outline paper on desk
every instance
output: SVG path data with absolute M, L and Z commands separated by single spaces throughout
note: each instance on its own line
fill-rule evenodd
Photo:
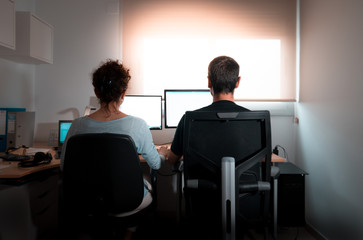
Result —
M 11 165 L 0 165 L 0 169 L 6 168 L 10 166 Z
M 30 147 L 26 149 L 26 155 L 36 155 L 34 154 L 38 152 L 42 152 L 46 153 L 50 151 L 52 149 L 44 148 L 36 148 Z

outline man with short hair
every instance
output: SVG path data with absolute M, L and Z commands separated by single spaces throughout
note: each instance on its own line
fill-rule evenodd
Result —
M 239 75 L 239 65 L 233 58 L 226 56 L 220 56 L 213 59 L 210 63 L 208 69 L 208 87 L 213 97 L 213 103 L 210 105 L 197 110 L 196 111 L 230 112 L 234 112 L 249 111 L 249 110 L 238 105 L 234 101 L 234 90 L 239 86 L 241 77 Z M 173 141 L 171 146 L 171 150 L 168 155 L 168 162 L 173 165 L 179 161 L 182 156 L 183 152 L 183 138 L 184 126 L 185 114 L 181 119 L 176 130 Z

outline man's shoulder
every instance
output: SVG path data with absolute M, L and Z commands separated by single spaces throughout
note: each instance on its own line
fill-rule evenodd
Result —
M 197 110 L 195 111 L 225 111 L 229 112 L 236 111 L 250 111 L 250 110 L 239 105 L 232 101 L 223 100 L 221 101 L 216 101 L 209 105 L 204 107 Z

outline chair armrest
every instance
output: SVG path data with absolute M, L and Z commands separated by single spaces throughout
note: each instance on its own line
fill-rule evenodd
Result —
M 253 192 L 260 191 L 268 191 L 272 188 L 271 187 L 269 182 L 258 181 L 256 182 L 240 184 L 239 187 L 239 193 Z
M 184 162 L 182 161 L 178 161 L 178 163 L 177 161 L 173 167 L 173 170 L 176 172 L 183 172 L 184 168 Z
M 156 190 L 157 182 L 157 177 L 158 171 L 154 169 L 151 169 L 150 172 L 150 183 L 154 190 L 155 188 Z
M 214 183 L 206 180 L 200 179 L 190 179 L 186 181 L 188 182 L 187 183 L 186 188 L 189 189 L 198 189 L 211 190 L 215 190 L 217 189 L 217 185 Z
M 271 176 L 274 180 L 275 179 L 279 178 L 280 174 L 280 169 L 276 166 L 271 166 Z

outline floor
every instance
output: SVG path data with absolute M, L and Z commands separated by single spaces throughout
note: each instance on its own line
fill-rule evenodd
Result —
M 135 234 L 133 240 L 153 239 L 164 240 L 164 239 L 181 240 L 192 239 L 193 233 L 189 231 L 188 227 L 182 224 L 177 224 L 175 221 L 163 218 L 156 218 L 146 226 L 141 226 Z M 277 239 L 274 239 L 272 236 L 268 239 L 272 240 L 318 240 L 314 236 L 307 231 L 305 227 L 291 227 L 287 228 L 279 228 L 278 233 Z M 264 240 L 263 234 L 258 232 L 253 232 L 251 238 L 247 237 L 243 240 Z
M 200 237 L 194 237 L 196 236 L 192 229 L 192 227 L 188 226 L 184 223 L 179 223 L 169 218 L 154 216 L 150 217 L 149 215 L 139 226 L 133 236 L 132 240 L 147 240 L 151 239 L 166 240 L 211 240 L 209 239 L 217 240 L 221 240 L 213 236 L 211 238 L 207 238 L 203 235 Z M 255 231 L 251 232 L 251 237 L 247 236 L 242 240 L 320 240 L 320 238 L 316 238 L 311 234 L 307 230 L 305 227 L 291 227 L 289 228 L 279 228 L 278 233 L 277 239 L 275 239 L 271 236 L 265 239 L 262 233 Z M 53 239 L 60 240 L 65 240 L 69 237 L 63 238 L 59 236 Z M 112 238 L 112 240 L 118 239 L 122 239 L 120 236 L 116 238 Z M 84 238 L 80 238 L 83 240 L 85 239 L 89 240 L 92 238 Z M 102 240 L 107 238 L 102 237 Z
M 306 229 L 305 227 L 291 227 L 287 228 L 280 228 L 278 231 L 277 239 L 275 240 L 317 240 L 317 238 L 313 237 Z M 262 235 L 261 234 L 257 234 L 255 235 L 254 235 L 256 240 L 262 240 L 264 239 Z

